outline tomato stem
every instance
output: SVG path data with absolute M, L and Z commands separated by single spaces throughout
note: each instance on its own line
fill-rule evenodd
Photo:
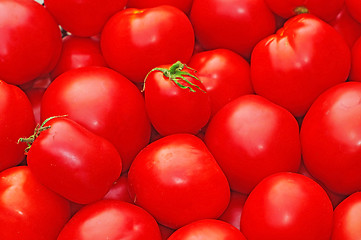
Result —
M 307 13 L 309 13 L 309 11 L 307 7 L 303 6 L 299 6 L 295 8 L 294 11 L 297 15 Z

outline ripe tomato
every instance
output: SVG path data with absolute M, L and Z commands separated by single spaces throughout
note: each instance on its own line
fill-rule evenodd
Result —
M 178 8 L 184 12 L 187 13 L 190 11 L 192 4 L 193 0 L 181 0 L 183 1 L 175 0 L 128 0 L 127 4 L 127 8 L 138 8 L 142 9 L 145 8 L 149 8 L 164 5 L 168 5 L 173 6 Z
M 229 204 L 227 208 L 224 212 L 218 219 L 227 222 L 232 225 L 238 229 L 240 229 L 240 221 L 244 205 L 247 198 L 247 195 L 243 194 L 233 191 L 231 191 L 231 195 Z
M 253 91 L 251 83 L 250 70 L 249 63 L 239 55 L 227 49 L 216 49 L 214 50 L 206 51 L 193 55 L 188 65 L 197 71 L 197 75 L 201 81 L 210 97 L 211 103 L 212 116 L 227 103 L 236 98 L 242 95 L 252 93 Z
M 114 15 L 105 25 L 101 35 L 101 49 L 108 65 L 122 74 L 129 79 L 135 82 L 143 82 L 148 72 L 160 65 L 173 63 L 177 61 L 188 62 L 192 54 L 194 46 L 194 37 L 193 28 L 187 16 L 180 10 L 174 7 L 165 5 L 157 7 L 142 9 L 136 9 L 132 8 L 121 11 Z
M 295 172 L 298 170 L 301 158 L 301 150 L 299 138 L 299 127 L 297 121 L 288 111 L 281 107 L 260 96 L 254 95 L 244 95 L 232 101 L 222 108 L 213 118 L 210 122 L 206 130 L 205 139 L 205 143 L 224 172 L 228 179 L 232 190 L 247 194 L 264 178 L 271 174 L 282 171 L 291 171 Z
M 70 119 L 74 120 L 96 134 L 108 139 L 117 149 L 122 159 L 124 172 L 128 169 L 133 159 L 140 150 L 149 142 L 150 136 L 150 124 L 146 113 L 144 100 L 138 89 L 127 79 L 115 71 L 105 67 L 90 66 L 82 68 L 70 70 L 56 78 L 47 89 L 42 99 L 41 114 L 43 122 L 47 117 L 62 115 L 68 115 Z
M 339 33 L 329 25 L 314 16 L 310 14 L 302 14 L 292 18 L 285 23 L 284 27 L 278 30 L 276 34 L 268 37 L 259 42 L 252 53 L 251 64 L 251 73 L 253 86 L 256 93 L 284 107 L 297 117 L 303 116 L 316 98 L 325 90 L 339 83 L 346 81 L 349 73 L 351 60 L 349 48 L 345 41 Z
M 87 205 L 77 212 L 64 227 L 57 240 L 68 240 L 72 239 L 81 240 L 90 240 L 99 239 L 116 240 L 123 239 L 142 240 L 146 239 L 157 240 L 161 240 L 160 230 L 155 220 L 151 215 L 141 208 L 132 204 L 126 202 L 114 200 L 103 200 Z
M 27 89 L 25 92 L 32 106 L 34 117 L 35 123 L 37 124 L 41 124 L 40 115 L 41 107 L 41 103 L 42 97 L 46 89 L 44 88 L 29 88 L 31 89 Z
M 103 27 L 106 22 L 112 15 L 121 10 L 125 7 L 127 0 L 119 0 L 115 1 L 111 0 L 90 0 L 92 1 L 84 0 L 44 0 L 45 7 L 54 17 L 61 26 L 67 31 L 76 36 L 89 37 L 100 33 Z
M 345 0 L 345 5 L 346 3 L 347 8 L 351 14 L 353 18 L 357 20 L 360 24 L 361 22 L 361 5 L 359 0 Z
M 188 68 L 179 61 L 172 65 L 162 65 L 152 70 L 147 76 L 144 87 L 145 101 L 146 109 L 151 122 L 153 126 L 160 135 L 168 135 L 178 133 L 191 133 L 196 134 L 207 124 L 211 113 L 210 100 L 204 86 L 196 76 L 194 70 Z
M 273 14 L 268 8 L 263 0 L 194 0 L 190 14 L 190 18 L 194 28 L 195 34 L 197 39 L 204 48 L 208 50 L 220 48 L 226 48 L 232 50 L 246 58 L 249 58 L 252 50 L 258 41 L 271 34 L 275 31 L 275 19 Z
M 22 0 L 0 0 L 0 79 L 8 83 L 19 85 L 30 81 L 38 77 L 43 74 L 50 72 L 55 65 L 59 57 L 61 49 L 61 33 L 59 28 L 50 14 L 41 5 L 34 1 Z
M 191 240 L 195 239 L 200 240 L 247 240 L 243 235 L 238 229 L 231 225 L 225 222 L 219 220 L 211 219 L 202 219 L 204 220 L 199 220 L 191 223 L 175 231 L 167 240 Z
M 9 239 L 14 240 L 44 240 L 55 239 L 63 227 L 70 217 L 70 211 L 69 202 L 55 193 L 51 191 L 40 183 L 31 172 L 29 168 L 25 166 L 10 168 L 0 173 L 0 239 L 7 240 Z
M 354 44 L 351 51 L 351 67 L 349 79 L 353 81 L 361 82 L 361 35 Z
M 329 240 L 331 234 L 333 211 L 332 205 L 325 191 L 315 182 L 309 178 L 297 173 L 291 173 L 284 172 L 274 174 L 262 180 L 249 195 L 244 206 L 241 219 L 241 230 L 247 239 L 258 240 L 287 240 L 291 239 L 296 240 Z
M 331 240 L 354 240 L 361 239 L 361 227 L 360 223 L 361 211 L 361 192 L 357 192 L 352 194 L 339 204 L 334 211 L 333 226 L 332 236 Z
M 338 85 L 324 92 L 312 105 L 304 119 L 301 128 L 301 142 L 303 159 L 306 167 L 313 176 L 324 184 L 329 189 L 337 193 L 347 195 L 361 190 L 361 164 L 360 160 L 361 148 L 361 130 L 360 126 L 361 110 L 361 82 L 346 82 Z
M 104 197 L 103 199 L 116 200 L 120 200 L 126 202 L 133 203 L 131 198 L 129 190 L 129 186 L 127 174 L 123 174 L 115 181 L 110 189 Z
M 138 154 L 130 168 L 128 175 L 129 184 L 131 193 L 134 197 L 134 202 L 152 214 L 159 223 L 165 226 L 175 229 L 197 220 L 208 218 L 218 218 L 226 208 L 229 202 L 230 195 L 230 191 L 227 179 L 209 151 L 201 140 L 195 136 L 190 134 L 176 134 L 164 137 L 150 144 L 146 147 Z
M 74 121 L 64 117 L 52 118 L 43 125 L 48 128 L 36 135 L 27 155 L 27 159 L 28 165 L 34 175 L 43 184 L 55 192 L 76 203 L 86 204 L 101 199 L 108 192 L 112 185 L 118 178 L 122 170 L 121 158 L 113 145 L 105 139 L 89 131 Z

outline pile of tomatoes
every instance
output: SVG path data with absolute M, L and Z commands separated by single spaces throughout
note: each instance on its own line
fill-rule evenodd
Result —
M 33 0 L 0 0 L 0 240 L 120 240 L 124 239 L 175 240 L 330 240 L 361 240 L 361 2 L 356 0 L 130 0 L 45 0 L 42 4 Z

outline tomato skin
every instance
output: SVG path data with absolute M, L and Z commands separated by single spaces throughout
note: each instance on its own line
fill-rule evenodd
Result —
M 259 42 L 252 53 L 251 64 L 251 70 L 252 82 L 255 92 L 284 107 L 297 117 L 303 116 L 306 112 L 314 100 L 325 90 L 339 83 L 346 81 L 349 73 L 351 59 L 350 50 L 345 41 L 339 33 L 329 25 L 310 14 L 302 14 L 292 18 L 285 23 L 284 27 L 278 30 L 276 34 L 268 37 Z
M 129 8 L 119 12 L 113 16 L 105 25 L 101 35 L 101 50 L 106 61 L 109 66 L 119 72 L 132 81 L 137 82 L 143 82 L 148 72 L 160 65 L 173 63 L 179 61 L 186 63 L 188 62 L 192 54 L 194 46 L 194 35 L 193 28 L 187 16 L 180 10 L 174 7 L 165 5 L 157 7 L 142 9 Z
M 35 240 L 33 239 L 43 240 L 56 239 L 59 233 L 70 217 L 70 210 L 68 201 L 45 187 L 38 181 L 27 166 L 8 168 L 0 173 L 0 238 L 6 240 L 6 239 L 17 240 Z
M 191 240 L 195 239 L 200 240 L 247 240 L 240 231 L 233 226 L 225 222 L 219 220 L 211 219 L 202 219 L 204 220 L 199 220 L 191 223 L 175 231 L 167 240 Z
M 148 239 L 161 240 L 161 237 L 158 225 L 152 216 L 144 210 L 137 206 L 126 202 L 114 200 L 102 200 L 91 204 L 87 205 L 74 215 L 70 221 L 65 226 L 61 232 L 57 240 L 67 240 L 71 239 L 82 240 L 106 239 L 113 240 L 128 239 L 141 240 Z
M 226 177 L 202 141 L 194 135 L 188 134 L 175 134 L 164 137 L 150 144 L 139 153 L 135 159 L 128 173 L 131 194 L 135 196 L 134 200 L 136 204 L 142 207 L 154 216 L 158 223 L 171 228 L 176 229 L 193 221 L 208 218 L 218 218 L 226 208 L 228 204 L 230 196 L 230 191 Z
M 356 240 L 361 238 L 361 228 L 360 224 L 361 208 L 361 192 L 356 192 L 349 196 L 338 205 L 334 211 L 333 226 L 332 236 L 331 240 Z
M 193 0 L 184 0 L 180 1 L 176 0 L 128 0 L 127 4 L 127 8 L 139 8 L 137 9 L 149 8 L 164 5 L 168 5 L 173 6 L 178 8 L 184 12 L 187 13 L 190 11 L 192 4 Z
M 197 70 L 197 75 L 200 79 L 211 99 L 212 116 L 227 103 L 241 95 L 253 93 L 251 82 L 250 69 L 249 63 L 239 55 L 227 49 L 216 49 L 214 50 L 206 51 L 193 55 L 188 65 L 192 68 Z
M 346 6 L 352 17 L 360 23 L 361 23 L 361 5 L 359 1 L 357 0 L 345 0 L 345 2 Z
M 345 195 L 348 195 L 361 190 L 361 175 L 360 177 L 361 165 L 359 158 L 361 151 L 360 143 L 361 139 L 361 131 L 359 126 L 361 114 L 361 83 L 357 82 L 347 82 L 338 85 L 326 91 L 315 101 L 306 115 L 303 121 L 300 134 L 301 138 L 302 152 L 304 164 L 311 174 L 333 192 Z
M 250 194 L 245 203 L 242 214 L 241 223 L 241 230 L 247 239 L 258 240 L 264 239 L 275 240 L 284 240 L 288 239 L 301 240 L 307 239 L 310 240 L 329 240 L 331 235 L 333 209 L 332 205 L 325 191 L 314 181 L 300 174 L 294 173 L 283 172 L 271 175 L 261 181 Z
M 27 155 L 27 160 L 29 168 L 42 184 L 73 202 L 85 204 L 101 199 L 109 190 L 114 182 L 120 175 L 122 167 L 121 158 L 113 145 L 105 139 L 89 131 L 74 121 L 64 117 L 61 117 L 49 120 L 45 126 L 50 126 L 50 128 L 41 132 L 39 136 L 34 141 Z
M 247 195 L 243 194 L 233 191 L 231 191 L 231 195 L 229 204 L 227 208 L 224 212 L 218 219 L 226 222 L 232 225 L 238 229 L 240 229 L 240 221 L 244 205 L 247 198 Z
M 100 33 L 103 27 L 106 22 L 112 15 L 121 10 L 125 7 L 127 0 L 119 0 L 115 1 L 111 0 L 94 0 L 90 1 L 84 0 L 44 0 L 45 7 L 54 17 L 58 23 L 60 25 L 67 31 L 74 35 L 84 37 L 88 37 L 93 36 Z
M 52 80 L 54 79 L 62 73 L 72 69 L 77 68 L 88 66 L 107 66 L 101 52 L 99 40 L 92 38 L 77 37 L 72 35 L 68 35 L 63 38 L 63 45 L 61 54 L 59 59 L 55 67 L 51 73 Z
M 0 3 L 0 23 L 1 27 L 0 34 L 0 79 L 8 83 L 16 85 L 23 84 L 51 71 L 59 57 L 61 49 L 61 33 L 59 28 L 50 14 L 41 5 L 34 1 L 22 0 L 2 0 Z
M 44 93 L 46 89 L 42 88 L 31 88 L 27 90 L 25 92 L 32 106 L 33 110 L 34 117 L 36 125 L 41 123 L 40 118 L 41 104 L 41 100 Z
M 43 96 L 41 109 L 41 117 L 43 121 L 48 117 L 62 115 L 68 115 L 69 118 L 77 122 L 96 134 L 108 139 L 117 149 L 123 161 L 123 171 L 127 170 L 137 153 L 149 142 L 150 134 L 150 123 L 146 113 L 144 99 L 138 89 L 127 79 L 115 71 L 105 67 L 90 66 L 71 70 L 57 77 L 47 89 Z
M 299 138 L 299 128 L 296 120 L 288 111 L 264 98 L 256 95 L 244 95 L 232 101 L 222 108 L 213 118 L 208 125 L 205 136 L 205 142 L 208 148 L 224 172 L 228 179 L 232 190 L 247 194 L 265 177 L 276 172 L 287 171 L 297 172 L 301 158 L 301 150 Z
M 354 81 L 361 82 L 361 38 L 360 36 L 354 44 L 351 50 L 351 67 L 349 79 L 352 81 Z
M 265 4 L 263 0 L 230 0 L 226 1 L 220 0 L 194 0 L 190 14 L 190 18 L 194 28 L 196 38 L 205 49 L 210 50 L 220 48 L 226 48 L 236 52 L 245 58 L 249 58 L 252 50 L 258 41 L 271 34 L 275 31 L 275 17 Z
M 118 178 L 119 179 L 115 181 L 110 189 L 104 197 L 103 199 L 114 200 L 120 200 L 126 202 L 133 203 L 132 199 L 131 198 L 129 190 L 129 186 L 127 174 L 123 174 Z

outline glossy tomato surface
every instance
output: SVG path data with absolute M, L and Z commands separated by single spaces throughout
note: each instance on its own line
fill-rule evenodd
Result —
M 149 8 L 164 5 L 168 5 L 173 6 L 178 8 L 184 12 L 187 13 L 190 11 L 192 4 L 193 0 L 181 0 L 183 1 L 175 0 L 128 0 L 127 4 L 127 8 L 139 8 L 137 9 Z

